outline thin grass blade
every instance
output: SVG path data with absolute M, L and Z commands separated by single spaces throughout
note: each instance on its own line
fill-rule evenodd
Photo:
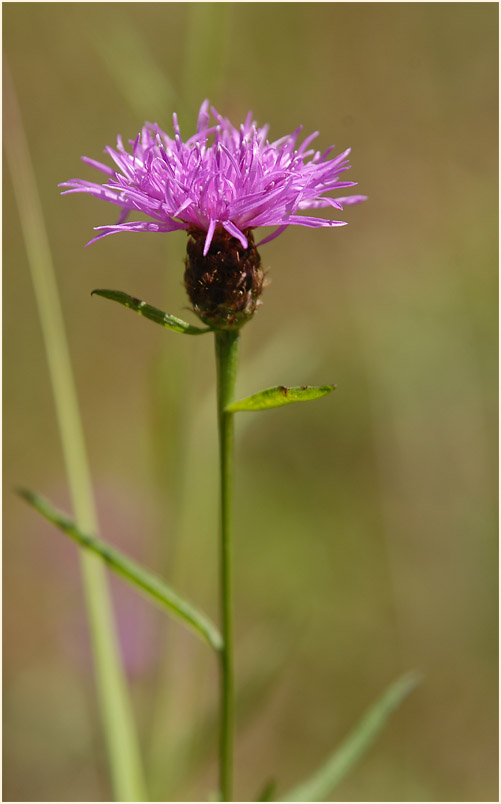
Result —
M 43 516 L 81 546 L 99 556 L 110 569 L 168 610 L 184 623 L 189 625 L 218 652 L 222 648 L 222 639 L 214 624 L 201 612 L 181 597 L 162 580 L 105 542 L 84 533 L 69 519 L 61 512 L 54 508 L 48 501 L 28 490 L 22 489 L 18 493 Z
M 321 386 L 299 386 L 295 387 L 277 386 L 265 389 L 251 396 L 236 402 L 226 408 L 226 412 L 253 411 L 258 411 L 278 407 L 296 402 L 311 401 L 322 397 L 330 393 L 335 389 L 336 385 L 325 385 Z
M 91 295 L 95 295 L 115 301 L 136 312 L 146 318 L 168 329 L 185 334 L 196 335 L 200 335 L 212 331 L 208 328 L 201 328 L 191 325 L 183 320 L 164 312 L 157 308 L 146 303 L 135 297 L 120 291 L 103 289 L 97 289 L 92 291 Z
M 18 209 L 39 316 L 66 468 L 76 520 L 82 528 L 97 531 L 97 520 L 79 406 L 52 256 L 42 206 L 24 127 L 9 66 L 4 63 L 4 112 L 5 116 L 4 143 L 7 164 L 12 176 L 13 191 Z M 118 641 L 107 581 L 103 566 L 95 556 L 83 551 L 80 555 L 84 594 L 95 668 L 96 689 L 108 756 L 113 795 L 117 801 L 147 801 L 147 793 L 135 724 L 124 672 L 121 663 Z
M 421 680 L 420 675 L 414 671 L 406 674 L 392 684 L 381 697 L 367 712 L 360 722 L 344 741 L 331 755 L 320 769 L 309 779 L 300 784 L 279 800 L 281 801 L 314 802 L 325 801 L 332 791 L 352 768 L 364 755 L 385 725 L 390 716 L 413 690 Z

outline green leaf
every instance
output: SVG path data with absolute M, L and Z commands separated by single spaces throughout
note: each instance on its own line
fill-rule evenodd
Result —
M 210 328 L 202 328 L 191 325 L 183 320 L 162 311 L 138 299 L 120 291 L 101 289 L 97 289 L 92 291 L 91 295 L 97 295 L 117 302 L 133 310 L 146 318 L 171 330 L 185 334 L 194 335 L 200 335 L 211 331 Z
M 163 581 L 105 542 L 83 533 L 63 513 L 52 507 L 49 502 L 28 490 L 22 489 L 18 493 L 43 516 L 81 546 L 98 555 L 110 569 L 175 615 L 179 619 L 188 624 L 218 652 L 222 647 L 222 639 L 215 625 L 202 613 L 182 598 Z
M 251 396 L 239 401 L 233 403 L 226 408 L 226 412 L 251 411 L 257 411 L 264 410 L 289 404 L 295 402 L 308 401 L 320 398 L 330 393 L 335 389 L 336 385 L 325 385 L 321 386 L 301 386 L 293 387 L 277 386 L 263 390 Z
M 330 756 L 322 767 L 309 779 L 296 787 L 279 800 L 284 801 L 316 802 L 325 801 L 333 789 L 362 757 L 374 741 L 392 713 L 412 691 L 421 680 L 421 676 L 413 671 L 406 674 L 392 684 L 381 697 L 368 711 L 356 727 Z

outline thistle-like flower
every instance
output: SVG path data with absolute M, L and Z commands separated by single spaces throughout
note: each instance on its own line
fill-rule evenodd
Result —
M 146 231 L 163 232 L 185 229 L 190 236 L 185 277 L 186 287 L 196 313 L 207 323 L 216 327 L 238 327 L 253 315 L 263 285 L 263 273 L 252 231 L 259 227 L 278 227 L 260 241 L 260 245 L 277 237 L 290 225 L 313 227 L 343 226 L 346 222 L 299 214 L 306 210 L 330 207 L 336 209 L 365 200 L 365 196 L 355 195 L 333 198 L 325 194 L 355 186 L 355 182 L 339 180 L 348 168 L 348 150 L 331 159 L 334 146 L 321 153 L 309 147 L 319 132 L 312 133 L 296 148 L 302 127 L 274 142 L 267 140 L 268 125 L 258 129 L 250 114 L 238 129 L 211 107 L 212 125 L 207 99 L 200 108 L 196 133 L 183 143 L 175 113 L 173 117 L 174 140 L 154 124 L 145 124 L 135 140 L 129 141 L 129 153 L 118 136 L 116 149 L 105 148 L 116 165 L 115 169 L 83 156 L 83 161 L 101 171 L 107 178 L 102 184 L 76 179 L 63 183 L 66 193 L 85 192 L 120 207 L 120 215 L 117 224 L 95 227 L 99 233 L 90 243 L 113 233 Z M 126 222 L 131 211 L 144 213 L 150 220 Z

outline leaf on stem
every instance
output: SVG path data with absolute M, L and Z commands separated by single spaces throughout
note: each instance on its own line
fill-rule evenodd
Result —
M 251 396 L 239 401 L 233 403 L 226 408 L 226 412 L 253 411 L 259 411 L 281 406 L 296 402 L 308 401 L 320 398 L 330 393 L 335 389 L 336 385 L 324 385 L 322 386 L 299 386 L 293 387 L 277 386 L 263 390 Z
M 174 316 L 167 313 L 123 292 L 119 291 L 103 289 L 97 289 L 92 291 L 91 295 L 97 295 L 117 302 L 133 310 L 144 317 L 171 330 L 185 334 L 194 335 L 200 335 L 211 331 L 210 328 L 202 328 L 194 326 Z
M 415 672 L 409 672 L 393 683 L 380 698 L 366 713 L 360 722 L 341 744 L 329 757 L 323 766 L 310 778 L 297 786 L 280 800 L 285 801 L 312 802 L 325 801 L 331 792 L 351 769 L 363 756 L 384 726 L 392 713 L 414 689 L 421 680 L 421 676 Z
M 73 522 L 44 499 L 28 490 L 20 489 L 18 493 L 23 498 L 44 517 L 80 545 L 100 557 L 110 569 L 175 615 L 179 619 L 190 626 L 217 651 L 221 651 L 222 639 L 216 627 L 207 617 L 188 602 L 182 598 L 163 581 L 105 542 L 81 532 Z

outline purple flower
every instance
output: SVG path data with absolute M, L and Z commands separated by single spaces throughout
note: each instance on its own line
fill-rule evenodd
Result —
M 105 148 L 116 165 L 116 170 L 85 156 L 82 160 L 107 176 L 103 184 L 77 179 L 62 183 L 66 193 L 85 192 L 114 204 L 122 210 L 116 225 L 94 227 L 101 233 L 92 242 L 110 234 L 125 231 L 145 231 L 168 232 L 181 229 L 206 232 L 203 254 L 207 255 L 216 230 L 223 229 L 247 248 L 249 230 L 259 227 L 279 227 L 260 242 L 268 242 L 280 234 L 291 224 L 313 227 L 342 226 L 347 222 L 303 215 L 302 211 L 330 207 L 341 210 L 344 204 L 354 204 L 366 199 L 360 195 L 332 198 L 326 194 L 354 186 L 356 182 L 340 181 L 340 176 L 350 167 L 347 159 L 350 149 L 332 158 L 333 145 L 322 153 L 309 147 L 318 132 L 312 134 L 296 147 L 301 128 L 271 143 L 267 140 L 268 126 L 258 129 L 249 114 L 238 130 L 211 106 L 214 123 L 210 122 L 209 103 L 206 99 L 200 108 L 196 133 L 183 143 L 175 114 L 173 118 L 175 137 L 171 138 L 155 124 L 146 123 L 134 141 L 129 141 L 131 152 L 127 151 L 118 136 L 116 149 Z M 151 220 L 125 222 L 132 211 L 144 212 Z

